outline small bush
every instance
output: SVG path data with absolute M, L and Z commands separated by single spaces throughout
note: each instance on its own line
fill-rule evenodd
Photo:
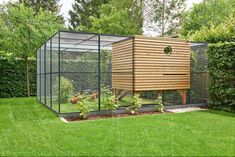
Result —
M 112 114 L 117 108 L 118 106 L 118 103 L 115 97 L 116 96 L 111 96 L 109 97 L 105 97 L 103 101 L 104 106 L 110 111 L 111 111 Z
M 102 86 L 101 91 L 102 94 L 101 99 L 102 97 L 101 102 L 104 106 L 106 108 L 113 114 L 113 112 L 117 109 L 118 105 L 118 101 L 117 100 L 108 86 Z
M 79 100 L 78 105 L 78 109 L 80 113 L 80 115 L 82 119 L 86 119 L 89 113 L 88 100 L 89 96 L 88 98 L 88 95 L 85 93 L 81 94 L 77 94 L 79 95 L 77 96 Z
M 129 110 L 131 114 L 133 114 L 137 113 L 139 109 L 140 109 L 142 105 L 141 106 L 142 101 L 142 97 L 141 99 L 139 94 L 134 94 L 132 101 L 132 105 L 128 107 L 128 111 Z
M 80 114 L 80 116 L 84 119 L 86 119 L 89 113 L 89 108 L 86 101 L 81 101 L 78 103 L 78 107 Z
M 163 97 L 159 96 L 158 97 L 155 101 L 156 106 L 156 110 L 159 112 L 164 113 L 164 108 L 162 100 L 162 98 Z

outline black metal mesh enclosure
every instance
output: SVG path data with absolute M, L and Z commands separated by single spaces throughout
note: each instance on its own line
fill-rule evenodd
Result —
M 37 49 L 37 101 L 43 104 L 57 113 L 71 113 L 78 112 L 77 106 L 70 102 L 75 95 L 85 93 L 90 96 L 94 96 L 94 99 L 89 100 L 89 107 L 90 111 L 94 111 L 107 110 L 107 109 L 102 102 L 106 95 L 107 90 L 112 92 L 112 75 L 114 72 L 116 76 L 124 74 L 112 71 L 112 44 L 115 42 L 130 38 L 125 36 L 120 36 L 91 33 L 72 32 L 66 31 L 60 31 L 54 35 L 45 43 L 41 47 Z M 208 78 L 207 73 L 207 60 L 205 51 L 207 48 L 206 44 L 202 43 L 191 43 L 191 88 L 188 92 L 187 97 L 188 103 L 201 103 L 207 101 L 208 97 L 206 86 Z M 182 104 L 179 94 L 175 91 L 164 91 L 163 96 L 164 105 L 173 105 Z M 156 97 L 156 92 L 141 92 L 141 96 L 143 99 L 143 105 L 153 104 Z M 126 107 L 132 103 L 133 92 L 131 92 L 119 101 L 119 108 Z M 134 73 L 131 70 L 127 72 L 131 77 Z
M 109 90 L 111 90 L 111 80 L 112 76 L 111 67 L 112 62 L 111 61 L 112 43 L 125 39 L 128 37 L 90 33 L 84 33 L 63 31 L 59 31 L 37 50 L 37 100 L 58 113 L 70 113 L 78 111 L 77 106 L 71 103 L 70 100 L 73 96 L 79 93 L 86 93 L 87 95 L 91 95 L 97 93 L 98 98 L 94 99 L 89 102 L 89 107 L 91 111 L 96 111 L 105 109 L 102 105 L 102 94 L 101 90 L 105 87 Z

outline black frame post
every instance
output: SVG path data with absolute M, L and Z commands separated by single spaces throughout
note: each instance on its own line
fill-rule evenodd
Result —
M 47 103 L 46 98 L 46 81 L 47 83 L 46 78 L 46 42 L 44 45 L 44 99 L 45 105 L 47 105 L 46 101 Z
M 50 39 L 50 108 L 52 108 L 52 39 Z
M 101 97 L 99 96 L 101 96 L 100 91 L 101 93 L 100 85 L 101 81 L 100 80 L 101 74 L 100 76 L 101 69 L 100 58 L 101 60 L 100 55 L 100 34 L 98 34 L 98 111 L 102 110 L 101 109 L 101 100 L 100 102 Z
M 39 92 L 40 96 L 39 94 L 39 100 L 41 104 L 41 47 L 39 50 L 39 59 L 40 57 L 39 62 Z
M 60 113 L 60 30 L 58 33 L 58 85 L 59 83 L 58 88 L 58 95 L 59 99 L 58 106 L 59 104 L 58 108 L 59 115 Z

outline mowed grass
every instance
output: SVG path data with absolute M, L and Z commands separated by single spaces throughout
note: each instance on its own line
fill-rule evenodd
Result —
M 13 98 L 11 99 L 0 99 L 0 156 L 235 156 L 235 115 L 231 113 L 227 113 L 213 110 L 192 112 L 177 114 L 172 114 L 150 115 L 121 118 L 114 118 L 80 122 L 66 123 L 62 122 L 56 115 L 41 105 L 37 104 L 34 98 Z

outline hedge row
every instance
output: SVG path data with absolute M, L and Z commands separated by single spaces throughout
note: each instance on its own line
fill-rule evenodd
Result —
M 211 100 L 210 104 L 213 108 L 225 110 L 230 111 L 235 111 L 235 42 L 224 42 L 226 43 L 222 43 L 212 44 L 209 46 L 208 53 L 209 62 L 208 67 L 211 81 L 209 87 L 209 91 L 211 96 Z
M 0 84 L 0 97 L 2 98 L 15 97 L 22 97 L 26 96 L 26 91 L 25 72 L 25 64 L 23 60 L 19 60 L 19 59 L 16 60 L 0 59 L 0 71 L 1 75 Z M 30 87 L 30 91 L 32 96 L 35 96 L 36 94 L 36 61 L 34 60 L 30 60 L 29 63 L 29 69 Z

